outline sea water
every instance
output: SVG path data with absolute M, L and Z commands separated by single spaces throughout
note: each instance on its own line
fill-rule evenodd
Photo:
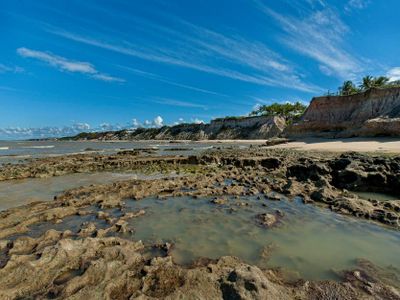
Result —
M 138 201 L 127 201 L 130 210 L 145 209 L 145 216 L 130 220 L 135 232 L 132 238 L 150 243 L 169 242 L 173 244 L 172 256 L 177 263 L 188 264 L 199 258 L 203 257 L 215 259 L 227 255 L 237 256 L 247 263 L 259 265 L 261 267 L 279 267 L 292 272 L 302 278 L 319 280 L 337 278 L 337 272 L 355 267 L 358 259 L 367 259 L 380 266 L 385 267 L 391 266 L 400 269 L 400 232 L 367 221 L 339 215 L 326 209 L 304 204 L 298 198 L 294 201 L 279 201 L 259 200 L 255 197 L 247 197 L 240 199 L 230 199 L 227 205 L 217 205 L 210 203 L 210 198 L 196 199 L 188 197 L 162 199 L 150 198 Z M 262 213 L 276 213 L 277 209 L 285 215 L 275 227 L 265 228 L 257 225 L 255 215 Z M 247 202 L 250 206 L 238 206 L 238 202 Z

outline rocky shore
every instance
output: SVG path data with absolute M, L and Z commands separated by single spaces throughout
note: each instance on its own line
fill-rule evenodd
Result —
M 396 230 L 400 230 L 400 200 L 382 201 L 360 198 L 353 192 L 358 191 L 389 193 L 400 198 L 400 159 L 394 156 L 366 155 L 355 153 L 308 153 L 284 150 L 268 150 L 261 146 L 245 150 L 211 150 L 197 156 L 150 157 L 127 151 L 113 155 L 88 154 L 37 159 L 23 164 L 1 166 L 1 180 L 60 175 L 70 173 L 128 169 L 152 170 L 181 172 L 185 176 L 152 180 L 133 180 L 77 188 L 63 193 L 50 202 L 38 202 L 0 212 L 0 299 L 38 298 L 77 299 L 89 298 L 120 299 L 150 299 L 157 298 L 178 299 L 400 299 L 398 270 L 387 270 L 363 260 L 359 260 L 357 268 L 340 272 L 341 281 L 288 281 L 279 270 L 265 269 L 247 264 L 234 257 L 222 257 L 216 260 L 204 259 L 195 262 L 190 266 L 177 265 L 169 254 L 170 244 L 145 245 L 130 235 L 134 230 L 128 220 L 146 217 L 146 209 L 132 212 L 126 209 L 126 199 L 141 200 L 152 195 L 168 201 L 168 197 L 188 196 L 193 198 L 212 197 L 216 206 L 224 204 L 223 200 L 226 195 L 239 197 L 253 195 L 268 205 L 268 201 L 290 201 L 299 196 L 305 204 L 323 207 L 344 215 L 369 220 Z M 255 220 L 267 230 L 271 230 L 285 215 L 285 211 L 255 216 Z M 245 199 L 242 204 L 234 209 L 246 209 Z
M 109 171 L 118 170 L 123 171 L 134 170 L 142 168 L 146 169 L 148 172 L 154 170 L 161 170 L 163 165 L 174 164 L 178 164 L 186 161 L 186 158 L 178 156 L 161 156 L 163 157 L 145 155 L 140 151 L 123 151 L 119 152 L 115 155 L 91 154 L 81 154 L 51 157 L 47 157 L 39 159 L 32 159 L 29 163 L 21 164 L 5 164 L 0 167 L 0 181 L 15 179 L 35 178 L 39 178 L 55 176 L 59 176 L 76 173 L 86 173 L 102 171 Z

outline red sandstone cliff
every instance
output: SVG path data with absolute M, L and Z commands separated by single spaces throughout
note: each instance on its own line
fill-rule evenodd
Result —
M 308 135 L 334 137 L 369 136 L 400 136 L 400 88 L 391 88 L 379 89 L 375 88 L 359 94 L 348 96 L 326 96 L 313 98 L 308 108 L 300 121 L 292 126 L 289 131 L 289 135 L 294 136 L 301 136 Z

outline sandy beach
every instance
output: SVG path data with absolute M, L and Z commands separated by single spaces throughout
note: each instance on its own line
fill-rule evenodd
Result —
M 400 153 L 400 139 L 396 138 L 358 138 L 336 139 L 309 138 L 299 140 L 290 142 L 286 144 L 281 144 L 269 147 L 271 148 L 282 149 L 282 148 L 291 149 L 317 151 L 348 152 L 346 151 L 369 152 L 377 152 Z

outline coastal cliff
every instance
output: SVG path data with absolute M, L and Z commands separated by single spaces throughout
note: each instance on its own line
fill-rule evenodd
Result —
M 81 133 L 76 136 L 63 138 L 69 140 L 205 140 L 250 139 L 266 139 L 283 136 L 292 138 L 311 137 L 341 138 L 354 137 L 400 136 L 400 87 L 392 87 L 390 88 L 372 88 L 364 92 L 346 96 L 325 96 L 313 98 L 310 104 L 298 122 L 288 126 L 295 118 L 279 116 L 284 114 L 277 112 L 275 116 L 267 115 L 248 117 L 229 117 L 212 120 L 209 124 L 181 124 L 173 126 L 165 126 L 158 128 L 138 128 L 134 130 L 123 130 L 117 131 Z
M 309 106 L 299 122 L 293 125 L 288 131 L 289 136 L 310 136 L 333 137 L 372 136 L 400 136 L 400 87 L 383 89 L 373 88 L 365 92 L 353 95 L 345 96 L 326 96 L 313 98 Z
M 222 118 L 213 120 L 208 124 L 181 124 L 173 126 L 164 126 L 160 128 L 140 128 L 133 130 L 128 130 L 88 133 L 82 133 L 67 139 L 80 140 L 197 140 L 252 139 L 266 139 L 278 136 L 283 132 L 286 127 L 286 121 L 284 118 L 275 116 L 256 116 L 254 117 L 236 117 Z

